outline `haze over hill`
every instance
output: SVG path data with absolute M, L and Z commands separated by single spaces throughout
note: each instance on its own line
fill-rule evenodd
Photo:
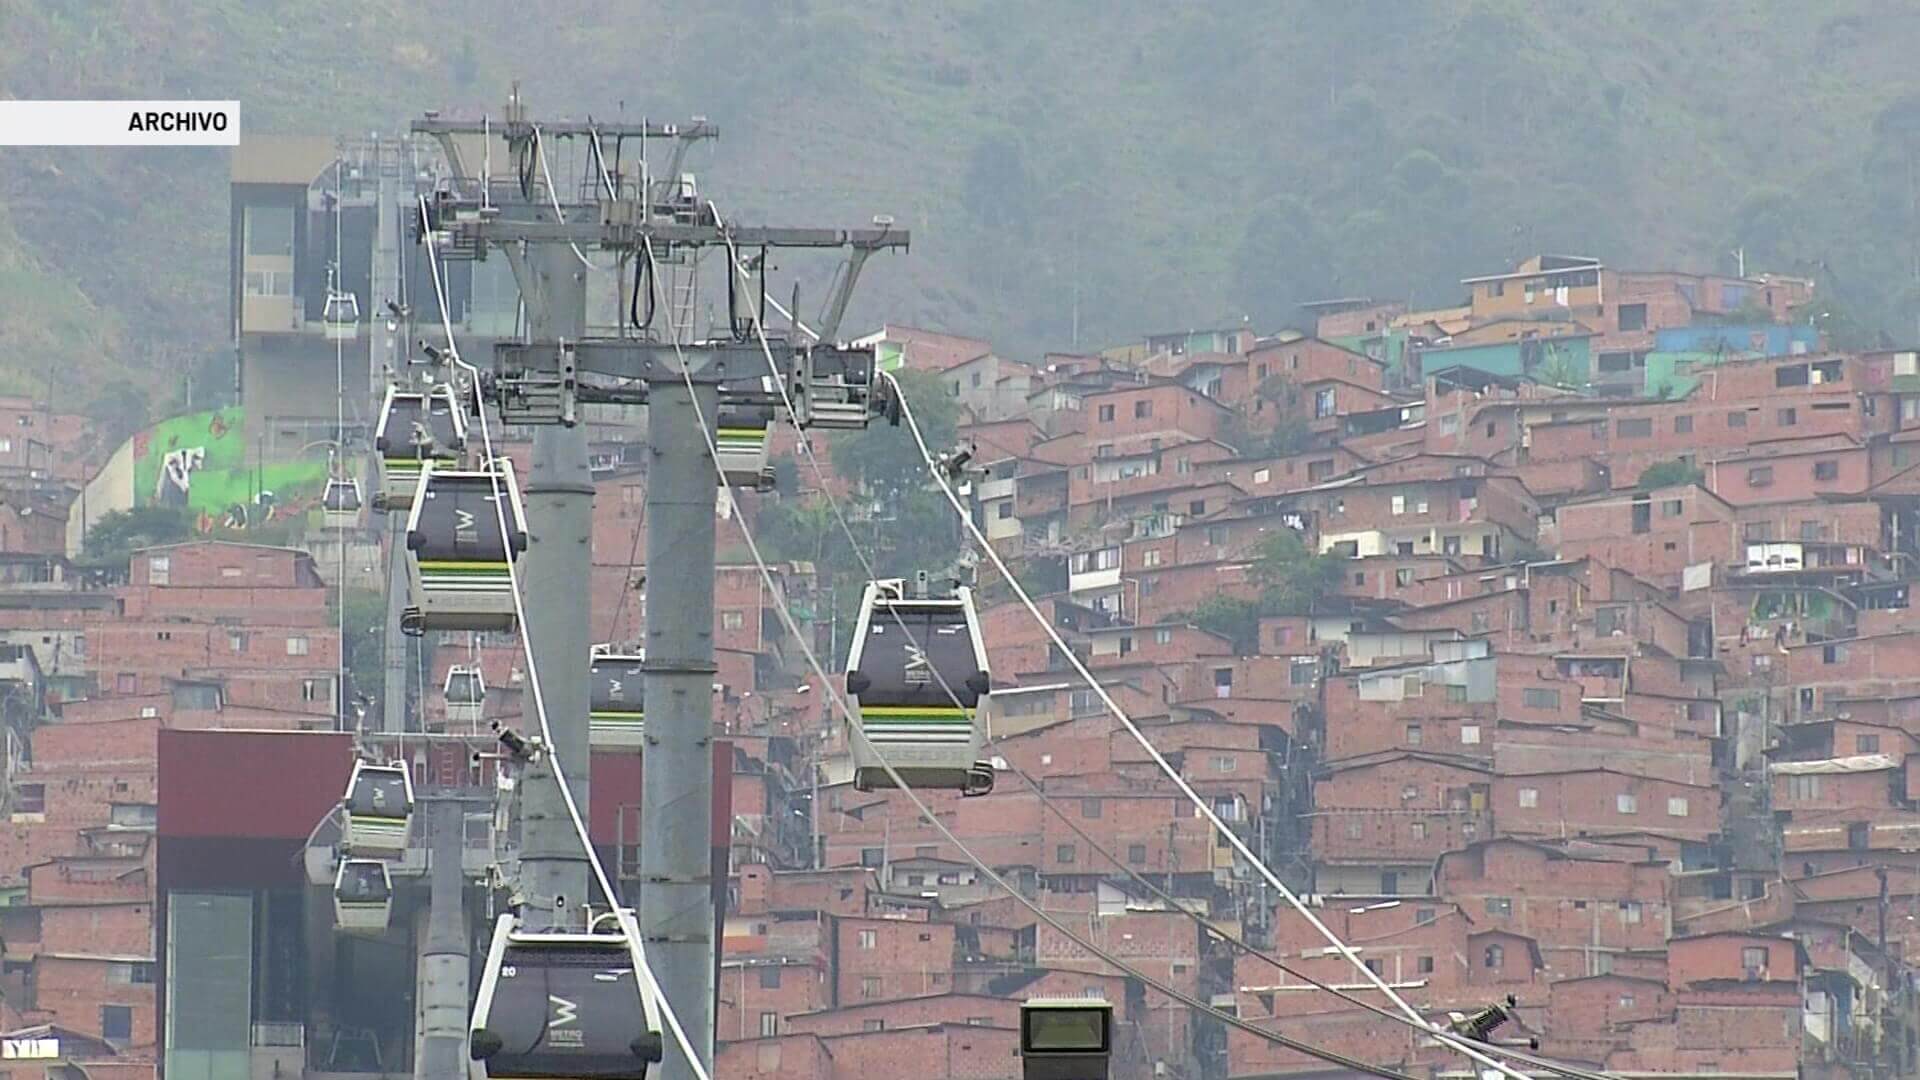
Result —
M 1920 11 L 1899 3 L 1538 6 L 1507 2 L 1175 5 L 987 0 L 942 4 L 721 0 L 634 5 L 568 0 L 544 4 L 361 1 L 327 8 L 257 0 L 129 0 L 10 6 L 1 11 L 0 91 L 13 96 L 242 98 L 246 131 L 329 133 L 395 126 L 427 107 L 497 107 L 514 77 L 543 112 L 584 111 L 619 101 L 630 115 L 712 117 L 725 134 L 698 168 L 727 213 L 771 221 L 792 205 L 857 224 L 884 212 L 915 229 L 915 250 L 870 279 L 849 326 L 885 319 L 962 330 L 1013 351 L 1107 343 L 1203 317 L 1275 329 L 1302 299 L 1359 293 L 1445 303 L 1464 269 L 1500 270 L 1532 251 L 1588 252 L 1616 265 L 1732 270 L 1740 247 L 1750 268 L 1815 276 L 1828 331 L 1842 345 L 1915 334 L 1920 217 L 1914 184 L 1920 96 L 1901 90 L 1920 39 Z M 181 402 L 190 368 L 202 402 L 232 380 L 224 293 L 226 154 L 216 151 L 11 151 L 0 163 L 1 386 L 54 390 L 82 405 L 107 390 L 156 416 Z

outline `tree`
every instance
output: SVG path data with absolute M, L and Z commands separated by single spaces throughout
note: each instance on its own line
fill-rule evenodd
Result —
M 1227 638 L 1238 655 L 1249 655 L 1257 649 L 1259 621 L 1262 614 L 1261 605 L 1258 601 L 1239 598 L 1224 594 L 1215 594 L 1200 604 L 1187 618 L 1194 626 Z
M 860 432 L 844 435 L 832 441 L 830 455 L 835 471 L 853 481 L 878 502 L 887 503 L 908 490 L 921 488 L 931 482 L 924 459 L 904 423 L 899 427 L 876 422 Z M 957 439 L 958 406 L 939 376 L 929 372 L 902 370 L 895 373 L 929 448 L 937 454 L 951 448 Z
M 1642 472 L 1638 484 L 1640 490 L 1650 490 L 1671 486 L 1701 483 L 1705 478 L 1704 473 L 1692 463 L 1676 459 L 1655 464 Z
M 184 541 L 190 538 L 193 526 L 190 511 L 182 507 L 148 506 L 125 511 L 109 511 L 87 529 L 83 549 L 83 561 L 92 567 L 125 569 L 133 551 L 142 548 Z
M 1253 578 L 1262 588 L 1260 603 L 1262 615 L 1302 615 L 1310 613 L 1316 600 L 1336 586 L 1343 570 L 1343 560 L 1338 556 L 1314 553 L 1296 532 L 1284 529 L 1271 533 L 1256 546 Z

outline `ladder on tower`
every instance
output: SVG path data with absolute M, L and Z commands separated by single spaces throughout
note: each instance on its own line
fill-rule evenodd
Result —
M 670 314 L 670 328 L 675 339 L 682 344 L 690 344 L 693 340 L 693 322 L 697 299 L 697 265 L 690 263 L 673 271 L 672 308 Z

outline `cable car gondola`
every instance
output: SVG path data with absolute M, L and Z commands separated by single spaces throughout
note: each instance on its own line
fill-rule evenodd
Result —
M 1024 1080 L 1107 1080 L 1113 1046 L 1113 1005 L 1101 998 L 1083 998 L 1033 998 L 1022 1003 L 1020 1011 L 1020 1053 Z
M 538 933 L 521 930 L 510 912 L 498 919 L 475 1002 L 469 1037 L 470 1057 L 483 1065 L 487 1080 L 593 1080 L 597 1078 L 645 1079 L 649 1065 L 661 1062 L 664 1048 L 655 988 L 637 943 L 637 929 L 624 912 L 615 933 Z
M 609 747 L 636 748 L 644 746 L 644 693 L 643 656 L 596 651 L 590 661 L 590 712 L 589 723 L 590 745 L 595 748 Z
M 379 765 L 356 760 L 343 801 L 346 820 L 342 843 L 354 857 L 396 855 L 405 851 L 414 799 L 411 776 L 404 764 Z
M 421 476 L 410 512 L 406 537 L 411 608 L 403 615 L 403 629 L 412 634 L 428 630 L 511 631 L 516 623 L 511 564 L 527 546 L 527 528 L 510 461 L 501 457 L 488 469 L 458 472 L 430 462 Z M 502 535 L 502 515 L 507 533 Z
M 345 931 L 382 931 L 388 928 L 392 903 L 392 883 L 387 864 L 379 859 L 342 859 L 333 885 L 336 926 Z
M 986 741 L 980 702 L 991 690 L 987 659 L 970 590 L 959 586 L 947 597 L 930 597 L 925 573 L 917 576 L 911 597 L 901 579 L 870 582 L 864 594 L 847 666 L 846 687 L 865 740 L 853 739 L 854 787 L 863 791 L 894 786 L 882 765 L 883 758 L 913 787 L 959 790 L 965 795 L 985 795 L 993 789 L 994 775 L 991 763 L 979 760 Z
M 333 291 L 327 297 L 323 310 L 324 337 L 328 340 L 351 340 L 356 337 L 359 329 L 360 315 L 356 293 Z
M 443 466 L 456 465 L 466 442 L 466 423 L 451 386 L 440 384 L 427 391 L 402 391 L 389 386 L 374 441 L 380 460 L 380 489 L 376 497 L 377 508 L 404 511 L 410 507 L 425 464 L 430 461 Z
M 769 490 L 773 483 L 773 473 L 768 461 L 768 435 L 775 416 L 772 406 L 724 406 L 718 410 L 715 444 L 720 464 L 729 486 Z
M 325 524 L 330 528 L 352 528 L 359 523 L 362 500 L 358 480 L 350 477 L 329 477 L 322 501 Z
M 446 720 L 451 725 L 478 725 L 483 715 L 486 689 L 480 668 L 456 665 L 450 668 L 443 686 L 443 692 Z

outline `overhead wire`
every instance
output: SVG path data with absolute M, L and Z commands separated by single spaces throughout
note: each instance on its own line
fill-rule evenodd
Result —
M 832 513 L 869 580 L 878 580 L 879 574 L 863 549 L 837 498 L 833 496 L 822 467 L 801 424 L 801 419 L 774 357 L 761 313 L 750 312 L 759 344 L 784 403 L 798 433 L 798 446 L 813 470 Z M 1219 930 L 1196 913 L 1176 904 L 1180 909 L 1213 934 L 1229 941 L 1232 945 L 1350 1003 L 1431 1036 L 1442 1033 L 1417 1012 L 1409 1016 L 1388 1010 L 1324 983 L 1273 958 L 1236 937 Z M 1057 807 L 1034 778 L 1018 768 L 1013 769 L 1040 800 L 1042 804 L 1116 866 L 1166 900 L 1172 900 L 1113 854 L 1094 842 L 1064 811 Z M 1508 1052 L 1508 1056 L 1582 1080 L 1602 1080 L 1599 1074 L 1587 1074 L 1573 1066 L 1565 1066 Z M 732 237 L 723 231 L 732 270 L 743 278 L 748 276 Z M 965 708 L 945 678 L 935 669 L 932 674 L 944 694 L 958 707 Z M 913 429 L 916 441 L 930 468 L 935 466 L 916 424 Z M 915 644 L 911 630 L 895 611 L 894 620 L 911 645 Z M 819 341 L 820 335 L 802 327 L 789 311 L 774 305 L 797 326 Z M 714 201 L 709 198 L 708 205 L 716 221 L 723 220 Z M 890 378 L 896 395 L 904 400 L 904 393 L 896 380 Z M 1001 573 L 1011 581 L 1012 577 L 1002 565 Z M 1464 1047 L 1457 1047 L 1472 1057 L 1473 1053 Z M 1063 652 L 1071 652 L 1056 640 Z M 962 512 L 963 520 L 972 521 Z M 944 478 L 939 478 L 945 491 Z
M 1435 1038 L 1472 1059 L 1515 1080 L 1523 1080 L 1523 1075 L 1506 1063 L 1492 1057 L 1431 1022 L 1362 961 L 1354 950 L 1325 924 L 1230 828 L 1172 765 L 1064 641 L 984 535 L 945 478 L 924 437 L 898 379 L 888 372 L 881 374 L 892 387 L 902 415 L 933 478 L 984 556 L 989 559 L 1055 648 L 1154 762 L 1213 828 L 1263 879 L 1375 988 L 1412 1021 L 1421 1025 Z
M 527 678 L 542 740 L 569 818 L 599 888 L 640 958 L 637 976 L 645 980 L 644 990 L 658 1005 L 679 1048 L 698 1080 L 712 1080 L 709 1071 L 702 1063 L 669 1000 L 663 994 L 644 956 L 644 947 L 630 912 L 620 904 L 620 895 L 602 865 L 557 752 L 533 653 L 520 580 L 510 546 L 505 494 L 499 482 L 499 466 L 483 402 L 478 410 L 483 446 L 493 491 L 495 511 L 506 561 L 519 638 L 527 667 Z M 447 298 L 431 236 L 426 241 L 443 330 L 447 335 L 449 364 L 465 369 L 478 389 L 480 377 L 478 369 L 461 358 L 455 342 Z M 426 201 L 421 197 L 421 210 L 425 221 Z
M 981 873 L 1050 928 L 1115 969 L 1171 999 L 1257 1037 L 1317 1059 L 1388 1080 L 1411 1080 L 1408 1074 L 1365 1062 L 1256 1026 L 1185 993 L 1137 969 L 1076 932 L 1018 890 L 962 842 L 905 781 L 892 764 L 875 749 L 874 754 L 891 781 L 930 825 Z M 846 702 L 798 626 L 747 524 L 735 513 L 742 538 L 770 594 L 775 598 L 775 613 L 799 647 L 810 669 L 820 679 L 824 692 L 846 722 L 852 737 L 867 741 Z M 712 426 L 699 403 L 683 349 L 676 338 L 673 343 L 679 367 L 719 481 L 731 499 Z M 646 258 L 653 262 L 651 239 L 641 236 Z

